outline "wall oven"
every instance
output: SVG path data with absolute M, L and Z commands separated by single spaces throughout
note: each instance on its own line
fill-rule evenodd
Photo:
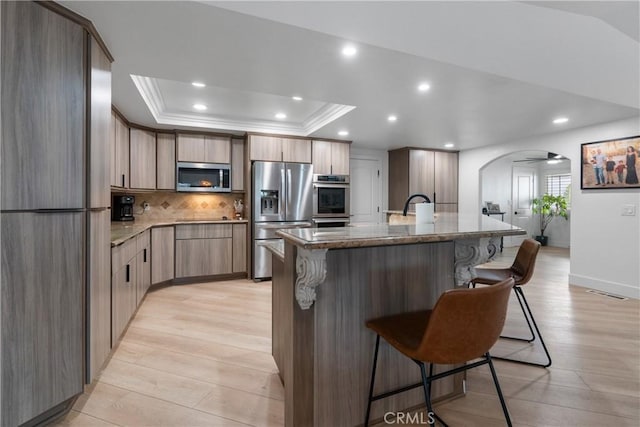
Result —
M 313 174 L 313 219 L 317 220 L 330 218 L 335 220 L 342 219 L 338 222 L 348 222 L 350 214 L 350 201 L 349 176 L 345 175 L 327 175 Z

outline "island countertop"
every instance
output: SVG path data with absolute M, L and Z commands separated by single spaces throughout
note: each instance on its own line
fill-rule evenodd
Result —
M 362 247 L 396 245 L 444 241 L 471 238 L 480 238 L 519 235 L 526 234 L 523 229 L 483 215 L 474 214 L 470 215 L 451 213 L 440 213 L 434 224 L 412 224 L 394 225 L 384 224 L 364 226 L 355 226 L 335 228 L 305 228 L 280 230 L 275 233 L 287 242 L 305 249 L 336 249 Z

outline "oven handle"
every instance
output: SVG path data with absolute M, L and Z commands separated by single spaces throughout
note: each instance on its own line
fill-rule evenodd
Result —
M 323 184 L 315 183 L 313 185 L 314 188 L 343 188 L 347 189 L 351 186 L 348 184 L 329 184 L 321 183 Z
M 341 222 L 347 223 L 351 221 L 349 220 L 351 219 L 342 217 L 336 218 L 337 217 L 332 217 L 330 218 L 312 218 L 311 222 L 318 223 Z

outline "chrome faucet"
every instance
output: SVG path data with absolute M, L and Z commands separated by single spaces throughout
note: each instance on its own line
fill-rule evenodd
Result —
M 431 201 L 427 195 L 417 193 L 412 195 L 406 200 L 403 211 L 403 216 L 407 216 L 408 207 L 411 200 L 416 197 L 421 197 L 425 199 L 427 203 L 431 203 Z

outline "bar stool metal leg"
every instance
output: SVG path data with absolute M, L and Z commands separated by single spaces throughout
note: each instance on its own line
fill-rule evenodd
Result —
M 368 427 L 369 424 L 370 412 L 372 402 L 376 370 L 380 339 L 380 335 L 377 335 L 374 354 L 374 358 L 371 379 L 368 400 L 367 408 L 364 426 Z
M 491 355 L 487 352 L 485 356 L 487 358 L 493 379 L 496 389 L 504 414 L 508 426 L 511 427 L 512 425 L 509 413 L 502 393 L 498 380 L 492 361 Z
M 534 332 L 530 321 L 520 296 L 521 289 L 519 293 L 518 291 L 520 288 L 518 286 L 514 286 L 514 292 L 516 296 L 522 311 L 524 317 L 527 323 L 531 336 L 529 339 L 525 338 L 502 336 L 501 334 L 500 338 L 521 341 L 530 342 L 534 342 L 535 338 Z
M 541 343 L 547 359 L 547 362 L 543 363 L 530 362 L 526 361 L 502 357 L 493 357 L 493 359 L 509 361 L 517 363 L 529 365 L 533 366 L 548 367 L 552 365 L 552 359 L 540 332 L 534 317 L 529 306 L 526 298 L 521 288 L 519 287 L 514 287 L 515 291 L 520 294 L 526 308 L 527 313 L 525 313 L 525 317 L 529 316 L 533 325 L 535 332 Z

